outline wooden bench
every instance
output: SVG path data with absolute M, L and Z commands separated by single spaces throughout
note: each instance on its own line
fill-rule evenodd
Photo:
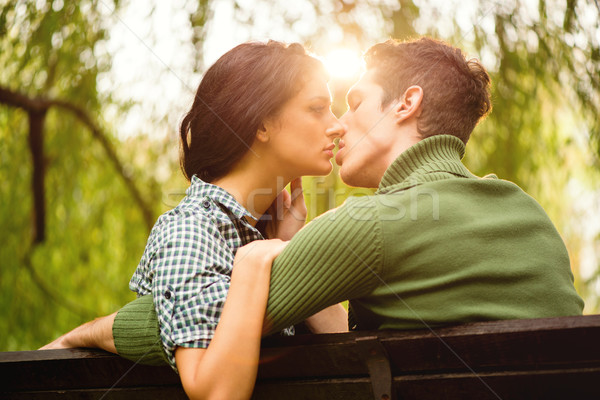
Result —
M 486 322 L 430 330 L 361 332 L 321 335 L 301 335 L 293 337 L 273 337 L 264 341 L 254 399 L 378 399 L 600 399 L 600 314 L 592 316 Z M 138 365 L 114 355 L 102 351 L 86 349 L 0 352 L 0 399 L 52 399 L 56 398 L 117 399 L 186 398 L 177 376 L 170 368 Z

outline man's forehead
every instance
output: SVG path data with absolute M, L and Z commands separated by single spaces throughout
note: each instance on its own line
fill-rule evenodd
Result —
M 373 79 L 372 74 L 373 74 L 372 70 L 367 70 L 369 71 L 364 72 L 359 79 L 349 90 L 346 97 L 348 98 L 359 95 L 364 95 L 364 93 L 370 89 L 372 90 L 374 85 L 378 86 Z

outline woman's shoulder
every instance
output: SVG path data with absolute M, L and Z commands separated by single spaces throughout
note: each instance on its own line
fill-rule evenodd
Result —
M 162 214 L 157 220 L 153 228 L 150 236 L 163 236 L 184 231 L 192 231 L 209 233 L 217 228 L 215 222 L 211 216 L 194 206 L 189 204 L 183 205 L 181 204 L 176 207 Z

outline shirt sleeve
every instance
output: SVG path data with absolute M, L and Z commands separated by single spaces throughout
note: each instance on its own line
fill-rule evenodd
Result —
M 162 341 L 170 361 L 174 365 L 174 351 L 177 346 L 206 348 L 214 334 L 229 288 L 231 270 L 233 263 L 233 253 L 219 233 L 215 225 L 209 218 L 194 215 L 178 219 L 166 225 L 164 235 L 167 239 L 155 254 L 150 262 L 154 277 L 152 283 L 152 292 L 154 304 L 157 313 Z
M 327 307 L 345 300 L 359 298 L 368 294 L 381 283 L 383 271 L 383 252 L 381 234 L 381 225 L 376 202 L 372 196 L 348 199 L 341 207 L 322 215 L 311 222 L 297 233 L 281 254 L 275 259 L 272 270 L 266 321 L 269 333 L 275 333 L 284 327 L 301 321 Z

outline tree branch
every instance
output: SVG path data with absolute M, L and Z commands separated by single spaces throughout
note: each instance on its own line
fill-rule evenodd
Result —
M 31 258 L 33 251 L 37 244 L 33 243 L 26 253 L 21 262 L 29 273 L 32 280 L 45 296 L 60 306 L 65 308 L 75 314 L 79 316 L 84 320 L 92 319 L 96 314 L 90 310 L 82 306 L 78 303 L 70 301 L 69 299 L 53 290 L 42 278 L 37 272 L 34 267 Z
M 34 245 L 44 242 L 45 236 L 45 189 L 44 184 L 45 166 L 43 148 L 43 130 L 46 114 L 46 110 L 38 111 L 28 110 L 29 126 L 29 145 L 33 163 L 32 176 L 32 188 L 34 200 L 34 220 L 33 241 Z
M 0 102 L 5 104 L 23 109 L 27 111 L 44 111 L 49 108 L 47 102 L 43 100 L 30 98 L 27 96 L 17 92 L 11 91 L 10 89 L 0 86 Z
M 151 207 L 146 202 L 131 177 L 126 172 L 124 166 L 119 159 L 112 145 L 104 133 L 90 116 L 87 111 L 71 103 L 59 100 L 48 100 L 49 106 L 56 106 L 69 111 L 79 119 L 79 121 L 88 127 L 92 134 L 100 143 L 114 167 L 124 181 L 126 186 L 142 212 L 144 220 L 149 232 L 154 225 L 155 219 Z
M 32 98 L 4 87 L 0 86 L 0 103 L 23 109 L 29 113 L 45 113 L 50 107 L 59 107 L 71 113 L 90 130 L 94 138 L 99 141 L 104 150 L 117 172 L 123 180 L 128 190 L 142 212 L 144 220 L 148 229 L 151 230 L 154 223 L 154 216 L 151 207 L 146 202 L 131 177 L 126 173 L 124 168 L 106 134 L 102 131 L 94 120 L 86 110 L 72 103 L 66 101 L 39 97 Z

